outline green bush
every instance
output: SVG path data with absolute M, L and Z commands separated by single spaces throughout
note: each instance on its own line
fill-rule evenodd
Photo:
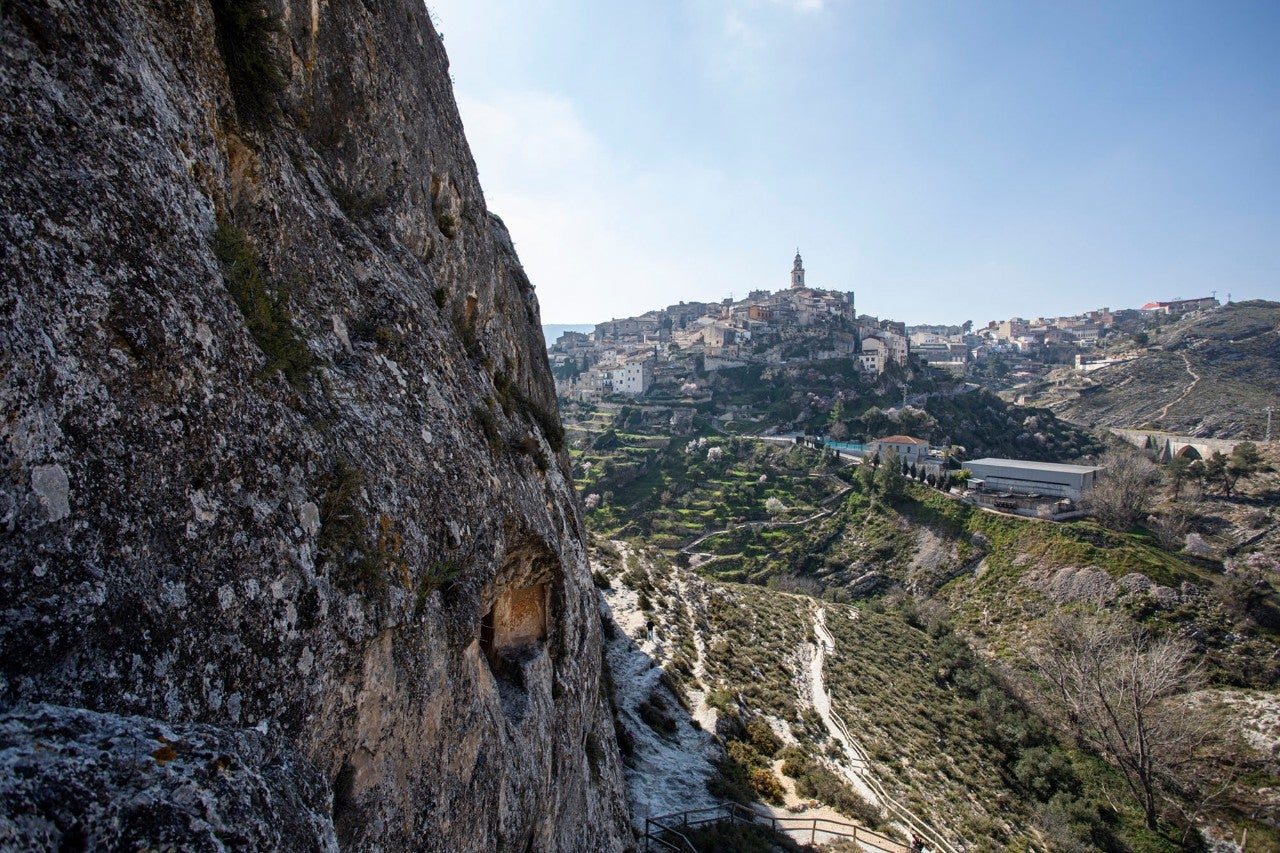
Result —
M 826 804 L 842 814 L 873 829 L 878 827 L 884 822 L 884 816 L 880 809 L 868 802 L 840 777 L 820 764 L 814 763 L 809 765 L 805 771 L 796 781 L 796 792 L 803 797 L 810 797 Z
M 326 479 L 324 494 L 320 505 L 321 524 L 318 539 L 320 553 L 336 567 L 334 579 L 337 586 L 347 592 L 359 592 L 381 599 L 389 590 L 386 555 L 371 541 L 369 534 L 370 524 L 359 503 L 363 487 L 363 473 L 345 460 L 339 459 Z
M 729 713 L 733 708 L 733 696 L 729 691 L 722 688 L 715 688 L 707 692 L 705 701 L 708 706 L 717 710 L 722 714 Z
M 1079 793 L 1080 783 L 1069 760 L 1059 751 L 1047 749 L 1043 747 L 1032 747 L 1022 752 L 1014 765 L 1014 774 L 1020 785 L 1041 802 L 1048 802 L 1058 791 L 1073 794 Z
M 765 760 L 750 743 L 738 740 L 730 740 L 726 745 L 726 750 L 730 758 L 746 769 L 760 769 L 768 766 Z
M 243 317 L 251 335 L 266 357 L 268 371 L 282 370 L 291 384 L 298 385 L 315 362 L 301 336 L 293 326 L 287 308 L 287 294 L 272 292 L 251 243 L 242 231 L 225 219 L 219 219 L 214 235 L 214 252 L 222 265 L 224 281 Z
M 761 755 L 772 757 L 782 747 L 782 742 L 767 723 L 762 720 L 753 720 L 746 725 L 749 740 L 751 744 Z
M 1089 851 L 1123 849 L 1117 843 L 1094 804 L 1067 792 L 1059 792 L 1038 810 L 1036 821 L 1051 849 L 1065 853 L 1085 853 Z
M 731 757 L 727 757 L 714 762 L 717 773 L 709 778 L 706 783 L 707 790 L 714 797 L 721 800 L 730 800 L 744 804 L 749 804 L 757 798 L 749 782 L 748 770 Z

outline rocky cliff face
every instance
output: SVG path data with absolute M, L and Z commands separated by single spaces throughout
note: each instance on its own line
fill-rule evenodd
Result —
M 608 850 L 631 842 L 607 697 L 600 691 L 600 631 L 539 328 L 538 304 L 501 221 L 487 211 L 451 92 L 444 50 L 420 2 L 340 0 L 12 1 L 0 6 L 0 400 L 0 608 L 0 754 L 6 767 L 0 839 L 53 846 L 90 838 L 114 845 L 201 837 L 267 845 L 283 825 L 300 846 L 451 850 Z M 113 790 L 114 815 L 56 794 L 58 784 Z

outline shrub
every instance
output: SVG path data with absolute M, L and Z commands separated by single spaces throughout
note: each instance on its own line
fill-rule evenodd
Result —
M 706 786 L 709 793 L 717 799 L 734 801 L 745 804 L 751 803 L 755 798 L 754 792 L 749 783 L 746 770 L 730 758 L 725 758 L 713 763 L 718 773 L 707 779 Z
M 733 708 L 733 696 L 728 690 L 721 688 L 716 688 L 707 692 L 705 700 L 707 705 L 723 714 L 729 713 Z
M 1066 792 L 1059 792 L 1041 807 L 1037 815 L 1037 823 L 1053 850 L 1068 853 L 1083 853 L 1087 851 L 1116 849 L 1116 844 L 1109 829 L 1094 804 Z
M 760 798 L 775 804 L 781 804 L 784 800 L 784 791 L 771 770 L 767 769 L 756 769 L 751 772 L 749 780 L 752 788 Z
M 460 567 L 453 563 L 442 561 L 435 561 L 428 566 L 420 579 L 416 593 L 414 614 L 415 618 L 420 618 L 424 611 L 427 600 L 431 593 L 439 589 L 444 589 L 452 585 L 460 573 Z
M 500 445 L 500 436 L 495 415 L 488 404 L 484 406 L 474 406 L 472 411 L 490 448 L 496 450 Z M 491 401 L 486 400 L 486 404 Z
M 730 740 L 725 747 L 730 758 L 742 767 L 749 769 L 760 769 L 768 766 L 760 754 L 747 742 L 736 740 Z
M 800 796 L 813 798 L 825 803 L 846 816 L 874 829 L 880 826 L 884 819 L 880 809 L 868 802 L 843 780 L 827 768 L 819 764 L 812 764 L 796 782 L 796 791 Z
M 272 293 L 251 243 L 243 232 L 225 219 L 219 219 L 214 235 L 214 252 L 222 265 L 224 281 L 243 317 L 251 335 L 266 357 L 268 371 L 282 370 L 291 384 L 298 385 L 315 362 L 304 341 L 293 326 L 287 308 L 287 293 Z
M 726 821 L 722 821 L 694 828 L 681 828 L 681 835 L 688 839 L 698 853 L 777 853 L 794 853 L 804 849 L 786 835 L 766 827 Z M 680 841 L 672 835 L 668 843 L 679 845 Z
M 553 451 L 558 452 L 564 449 L 565 432 L 557 413 L 545 411 L 541 407 L 522 397 L 526 410 L 533 418 L 543 433 Z
M 1022 752 L 1014 766 L 1014 774 L 1020 785 L 1041 802 L 1047 802 L 1059 791 L 1074 794 L 1079 792 L 1080 784 L 1069 761 L 1061 752 L 1048 750 L 1042 747 L 1033 747 Z
M 613 719 L 615 735 L 619 748 L 620 753 L 625 757 L 630 757 L 634 752 L 634 739 L 630 733 L 625 727 L 615 712 Z
M 371 217 L 387 204 L 385 196 L 375 193 L 346 187 L 333 181 L 329 181 L 328 186 L 335 201 L 343 212 L 352 220 L 364 220 Z
M 389 589 L 386 567 L 386 555 L 369 539 L 369 522 L 358 504 L 363 486 L 363 473 L 345 460 L 339 459 L 326 479 L 324 496 L 321 502 L 321 525 L 318 542 L 321 554 L 336 566 L 335 583 L 346 592 L 358 591 L 381 599 Z
M 762 755 L 772 757 L 782 747 L 782 742 L 765 721 L 756 719 L 749 722 L 746 728 L 751 745 Z
M 789 746 L 781 750 L 777 757 L 783 758 L 781 770 L 784 775 L 794 779 L 801 777 L 810 768 L 810 759 L 802 750 L 794 746 Z

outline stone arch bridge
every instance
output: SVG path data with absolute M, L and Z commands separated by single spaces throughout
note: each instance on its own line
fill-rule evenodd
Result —
M 1220 439 L 1177 435 L 1158 431 L 1110 428 L 1110 432 L 1140 449 L 1152 452 L 1159 461 L 1166 461 L 1175 456 L 1180 456 L 1194 460 L 1207 458 L 1215 452 L 1219 452 L 1228 455 L 1233 452 L 1236 446 L 1248 440 L 1244 438 L 1230 439 Z

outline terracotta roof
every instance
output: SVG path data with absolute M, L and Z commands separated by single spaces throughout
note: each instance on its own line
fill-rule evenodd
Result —
M 883 443 L 909 444 L 914 445 L 924 445 L 928 443 L 927 441 L 908 436 L 900 435 L 894 435 L 878 439 L 875 441 Z

